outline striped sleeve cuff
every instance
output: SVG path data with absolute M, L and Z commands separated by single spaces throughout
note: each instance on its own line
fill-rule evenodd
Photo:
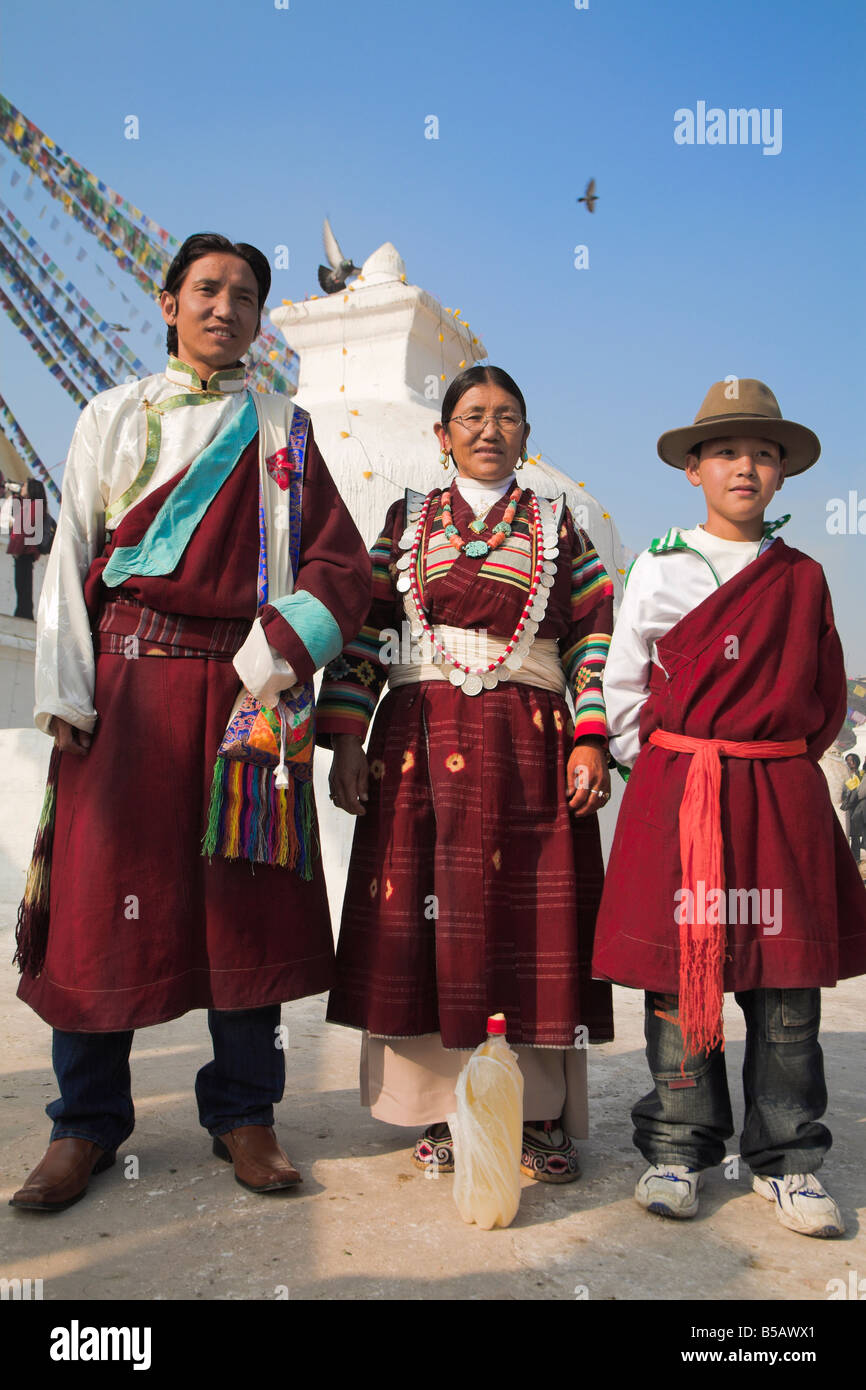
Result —
M 343 733 L 355 735 L 364 741 L 375 706 L 375 702 L 367 699 L 355 688 L 342 688 L 338 684 L 327 691 L 316 706 L 316 736 L 321 746 L 331 747 L 330 736 Z
M 583 638 L 563 654 L 562 662 L 575 707 L 575 740 L 592 735 L 603 739 L 607 739 L 607 725 L 602 683 L 604 668 L 611 640 L 609 634 L 593 633 Z

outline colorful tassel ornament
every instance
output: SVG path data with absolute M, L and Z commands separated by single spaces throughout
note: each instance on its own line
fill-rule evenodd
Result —
M 44 964 L 48 943 L 50 899 L 50 876 L 55 820 L 57 780 L 61 753 L 55 745 L 51 754 L 44 798 L 25 886 L 25 892 L 18 911 L 16 930 L 16 949 L 13 962 L 18 963 L 20 972 L 35 978 L 40 974 Z
M 312 880 L 312 857 L 316 847 L 312 781 L 289 776 L 287 788 L 276 787 L 273 769 L 217 757 L 211 787 L 206 830 L 202 845 L 202 853 L 210 859 L 215 855 L 229 859 L 240 859 L 292 868 L 306 881 Z

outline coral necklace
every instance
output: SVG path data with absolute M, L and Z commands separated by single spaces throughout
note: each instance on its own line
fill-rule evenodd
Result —
M 450 488 L 442 493 L 441 502 L 444 525 L 444 533 L 455 550 L 464 552 L 471 557 L 483 556 L 500 547 L 511 534 L 512 530 L 511 524 L 514 519 L 522 492 L 521 486 L 517 486 L 510 496 L 508 506 L 502 520 L 493 527 L 491 539 L 487 541 L 480 539 L 463 540 L 453 520 Z M 477 534 L 486 529 L 486 520 L 481 517 L 470 523 L 469 529 Z
M 491 689 L 521 667 L 535 639 L 535 634 L 544 617 L 556 570 L 555 557 L 557 553 L 556 529 L 549 503 L 545 502 L 547 520 L 543 523 L 538 499 L 531 493 L 529 499 L 533 522 L 533 548 L 535 560 L 528 598 L 514 632 L 501 654 L 493 661 L 481 667 L 473 667 L 461 661 L 446 649 L 430 623 L 423 606 L 417 576 L 419 554 L 422 544 L 427 516 L 434 498 L 432 494 L 425 499 L 414 533 L 408 527 L 401 544 L 410 551 L 397 565 L 404 570 L 397 583 L 397 590 L 407 595 L 413 611 L 414 621 L 423 631 L 443 660 L 452 667 L 448 680 L 468 695 L 475 695 L 483 689 Z M 505 534 L 501 531 L 499 545 L 504 542 Z

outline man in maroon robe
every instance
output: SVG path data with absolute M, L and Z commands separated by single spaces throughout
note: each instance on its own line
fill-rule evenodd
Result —
M 703 1170 L 721 1162 L 733 1126 L 725 1072 L 721 1018 L 723 991 L 733 991 L 746 1016 L 745 1121 L 740 1147 L 759 1195 L 774 1201 L 781 1223 L 806 1235 L 833 1236 L 845 1229 L 838 1208 L 814 1175 L 832 1141 L 820 1119 L 827 1104 L 819 1032 L 820 988 L 866 971 L 866 898 L 818 763 L 845 719 L 846 691 L 842 653 L 822 567 L 774 535 L 783 522 L 764 523 L 764 510 L 786 477 L 815 463 L 821 448 L 812 430 L 782 418 L 776 399 L 763 383 L 740 378 L 735 393 L 725 381 L 712 387 L 693 425 L 663 434 L 658 453 L 704 491 L 708 521 L 690 531 L 674 527 L 634 561 L 603 681 L 613 756 L 630 771 L 599 910 L 593 966 L 596 976 L 646 990 L 647 1056 L 655 1088 L 634 1107 L 635 1143 L 650 1164 L 634 1194 L 641 1205 L 664 1216 L 694 1217 Z
M 285 1069 L 279 1029 L 280 1003 L 324 990 L 331 984 L 333 949 L 324 878 L 316 847 L 311 785 L 283 792 L 282 840 L 271 854 L 202 857 L 203 836 L 236 825 L 244 845 L 258 845 L 255 799 L 213 799 L 215 760 L 241 685 L 273 707 L 280 691 L 301 686 L 357 632 L 369 603 L 371 562 L 316 446 L 306 413 L 273 396 L 263 404 L 246 388 L 241 358 L 256 336 L 271 277 L 267 261 L 255 248 L 206 233 L 185 241 L 168 273 L 162 304 L 171 356 L 166 372 L 96 396 L 82 414 L 67 463 L 62 511 L 39 612 L 36 723 L 55 738 L 49 789 L 19 926 L 20 994 L 54 1029 L 53 1055 L 61 1096 L 47 1107 L 54 1126 L 47 1154 L 11 1202 L 22 1209 L 60 1210 L 83 1196 L 91 1173 L 108 1167 L 134 1126 L 128 1058 L 134 1029 L 207 1007 L 215 1055 L 195 1080 L 199 1114 L 219 1156 L 234 1163 L 237 1180 L 258 1193 L 292 1186 L 301 1180 L 273 1134 L 273 1107 L 282 1097 Z M 268 420 L 276 420 L 277 449 L 265 459 Z M 277 572 L 290 540 L 293 574 Z M 299 871 L 285 867 L 290 840 Z M 42 913 L 37 900 L 50 872 Z

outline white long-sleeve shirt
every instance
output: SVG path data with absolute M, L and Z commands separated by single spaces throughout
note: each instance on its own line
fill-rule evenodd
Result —
M 93 703 L 95 668 L 90 619 L 84 601 L 83 584 L 91 563 L 104 546 L 107 510 L 111 512 L 110 527 L 115 527 L 130 509 L 195 459 L 243 407 L 248 397 L 242 368 L 213 373 L 206 387 L 220 398 L 174 409 L 160 416 L 161 438 L 156 464 L 145 484 L 121 507 L 117 506 L 141 472 L 147 449 L 147 418 L 143 402 L 159 405 L 198 384 L 198 379 L 189 367 L 174 362 L 163 372 L 100 393 L 85 406 L 75 429 L 64 472 L 62 504 L 38 609 L 34 721 L 45 733 L 54 714 L 85 732 L 92 732 L 98 715 Z M 240 677 L 254 694 L 272 703 L 275 685 L 281 689 L 294 684 L 292 668 L 270 647 L 257 620 L 248 640 L 234 659 Z
M 710 535 L 700 526 L 689 530 L 673 527 L 664 539 L 668 544 L 678 535 L 689 549 L 678 548 L 655 553 L 649 549 L 639 554 L 630 571 L 605 667 L 603 684 L 611 753 L 618 763 L 631 769 L 640 751 L 639 727 L 642 708 L 649 694 L 650 669 L 653 662 L 658 663 L 657 642 L 688 613 L 753 560 L 772 542 L 770 537 L 752 541 L 733 541 Z

